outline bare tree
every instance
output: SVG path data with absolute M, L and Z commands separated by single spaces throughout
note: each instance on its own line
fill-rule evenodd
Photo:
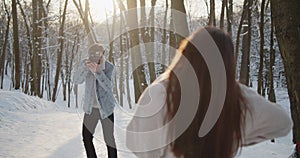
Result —
M 273 102 L 276 102 L 275 92 L 274 89 L 274 75 L 273 71 L 275 62 L 275 49 L 273 48 L 274 46 L 274 27 L 272 17 L 271 20 L 271 24 L 270 41 L 270 57 L 269 74 L 269 86 L 268 86 L 269 88 L 268 99 Z M 271 18 L 272 16 L 272 9 L 271 11 Z
M 293 131 L 293 143 L 300 143 L 300 72 L 300 41 L 300 35 L 299 31 L 300 21 L 299 14 L 300 16 L 300 5 L 299 0 L 291 0 L 287 1 L 275 0 L 271 0 L 272 19 L 274 23 L 276 36 L 279 44 L 279 48 L 283 59 L 285 72 L 287 81 L 288 92 L 290 100 L 290 106 L 291 110 L 292 118 L 294 122 Z M 300 157 L 300 152 L 296 147 L 296 153 L 297 153 L 295 157 Z
M 233 3 L 232 1 L 234 0 L 227 0 L 226 8 L 227 24 L 227 31 L 231 36 L 232 34 L 232 30 L 233 14 Z
M 155 17 L 155 8 L 156 0 L 151 0 L 151 9 L 149 15 L 150 13 L 150 21 L 151 25 L 149 26 L 152 26 L 149 31 L 150 31 L 150 42 L 153 42 L 152 47 L 147 47 L 146 50 L 147 51 L 150 53 L 149 57 L 154 59 L 156 54 L 154 40 L 155 42 L 155 19 L 154 21 Z M 150 62 L 148 63 L 150 79 L 150 83 L 152 83 L 156 78 L 155 64 L 154 62 Z
M 174 54 L 175 49 L 176 49 L 178 44 L 177 44 L 176 40 L 175 31 L 169 31 L 169 47 L 170 45 L 169 50 L 168 63 L 170 63 L 170 62 L 173 57 L 170 55 Z M 170 30 L 174 30 L 174 19 L 171 15 L 170 24 Z M 173 9 L 171 7 L 171 13 Z
M 6 49 L 8 41 L 8 37 L 10 29 L 9 28 L 11 19 L 11 15 L 4 1 L 3 5 L 4 3 L 4 7 L 7 17 L 6 28 L 5 32 L 4 43 L 1 50 L 1 54 L 0 67 L 1 83 L 0 88 L 2 89 L 3 87 L 4 77 L 5 73 L 4 75 L 5 60 L 6 54 Z
M 123 35 L 120 35 L 119 40 L 120 48 L 119 48 L 121 53 L 120 54 L 121 58 L 120 56 L 120 74 L 119 81 L 120 93 L 119 97 L 120 95 L 119 102 L 122 107 L 124 103 L 123 95 L 124 97 L 124 62 L 123 45 Z M 123 18 L 120 18 L 120 27 L 119 29 L 121 33 L 122 30 L 123 22 Z M 127 73 L 126 75 L 128 75 Z
M 65 44 L 65 48 L 63 52 L 62 59 L 64 59 L 64 63 L 62 63 L 60 74 L 61 74 L 61 82 L 63 89 L 63 100 L 66 101 L 67 99 L 67 86 L 69 79 L 70 75 L 69 77 L 69 61 L 70 51 L 69 49 L 70 45 L 70 41 L 69 43 L 66 39 Z M 63 37 L 66 38 L 68 37 Z
M 19 89 L 20 88 L 21 74 L 21 63 L 20 59 L 19 42 L 19 35 L 18 22 L 17 5 L 16 0 L 12 0 L 12 8 L 13 26 L 13 51 L 14 55 L 15 73 L 15 77 L 14 81 L 15 89 Z
M 247 0 L 246 6 L 245 17 L 247 17 L 247 22 L 244 27 L 243 30 L 242 52 L 241 66 L 240 73 L 240 77 L 239 81 L 244 84 L 247 85 L 249 85 L 249 80 L 250 62 L 250 54 L 251 36 L 251 10 L 253 2 L 253 0 Z
M 129 73 L 130 69 L 129 64 L 130 60 L 130 56 L 128 53 L 128 56 L 124 56 L 124 50 L 128 50 L 129 46 L 129 32 L 126 32 L 120 36 L 120 50 L 122 55 L 121 56 L 121 71 L 123 66 L 124 68 L 124 62 L 125 64 L 125 71 L 126 79 L 124 75 L 124 80 L 126 81 L 125 85 L 126 85 L 126 94 L 125 91 L 125 86 L 123 90 L 123 91 L 121 89 L 121 95 L 122 97 L 122 93 L 124 90 L 124 92 L 127 96 L 127 100 L 130 110 L 132 107 L 131 98 L 129 78 Z M 124 23 L 127 21 L 125 17 L 126 17 L 125 10 L 126 12 L 126 10 L 125 6 L 121 0 L 117 0 L 120 11 L 122 13 L 120 19 L 120 32 L 122 32 L 122 30 L 124 27 Z M 121 80 L 123 77 L 123 73 L 122 76 L 120 74 L 120 84 L 123 84 L 123 80 Z M 120 99 L 121 102 L 121 97 Z M 125 61 L 122 61 L 123 60 Z
M 86 32 L 88 35 L 88 37 L 89 43 L 93 43 L 97 42 L 97 41 L 94 31 L 91 27 L 90 22 L 88 16 L 90 11 L 89 6 L 89 0 L 86 0 L 85 3 L 85 10 L 83 10 L 83 8 L 81 4 L 81 0 L 77 3 L 77 1 L 75 0 L 73 0 L 73 2 L 76 8 L 77 9 L 81 19 L 82 19 Z
M 208 25 L 216 26 L 215 13 L 215 0 L 210 0 L 210 7 L 209 20 Z
M 80 40 L 79 31 L 77 28 L 76 33 L 76 35 L 74 41 L 74 43 L 72 47 L 71 54 L 70 66 L 69 73 L 68 88 L 68 107 L 70 107 L 71 92 L 73 87 L 72 88 L 71 81 L 71 76 L 73 68 L 73 64 L 75 56 L 78 53 L 79 49 L 79 44 Z M 76 108 L 78 108 L 78 104 L 76 104 Z M 77 103 L 77 100 L 76 101 Z
M 132 68 L 134 69 L 133 73 L 134 81 L 135 102 L 137 102 L 140 96 L 144 90 L 148 85 L 146 81 L 145 72 L 144 66 L 138 65 L 137 64 L 138 62 L 142 60 L 140 52 L 139 39 L 139 29 L 134 29 L 135 24 L 138 24 L 137 15 L 137 11 L 135 10 L 137 7 L 137 1 L 135 0 L 127 0 L 128 15 L 127 16 L 127 25 L 128 25 L 130 29 L 129 33 L 130 37 L 130 47 L 135 49 L 131 49 Z
M 175 29 L 176 46 L 178 46 L 181 41 L 189 35 L 189 29 L 187 21 L 186 12 L 186 10 L 184 4 L 184 0 L 180 0 L 176 1 L 171 1 L 171 11 L 173 23 L 174 31 Z
M 274 88 L 274 76 L 273 69 L 275 61 L 275 51 L 273 47 L 274 47 L 274 29 L 273 22 L 272 18 L 271 19 L 271 30 L 270 35 L 271 33 L 270 38 L 270 51 L 269 74 L 268 90 L 267 94 L 268 92 L 268 99 L 272 102 L 276 102 L 276 98 Z M 271 142 L 275 142 L 275 139 L 272 139 Z M 272 10 L 271 12 L 271 17 L 272 17 Z
M 52 100 L 54 103 L 56 99 L 57 87 L 58 89 L 59 74 L 61 70 L 62 58 L 63 51 L 64 47 L 64 27 L 66 15 L 67 8 L 68 2 L 68 0 L 66 0 L 64 4 L 64 8 L 62 16 L 62 19 L 59 31 L 59 38 L 60 48 L 58 49 L 57 56 L 57 62 L 55 78 L 54 82 L 54 86 L 52 96 Z
M 147 43 L 149 40 L 149 34 L 147 32 L 147 28 L 145 27 L 147 22 L 146 10 L 145 6 L 146 8 L 146 1 L 144 0 L 140 0 L 140 12 L 141 16 L 140 21 L 141 26 L 144 26 L 140 28 L 140 32 L 142 39 L 145 42 L 143 43 Z
M 30 28 L 29 23 L 27 19 L 28 18 L 22 6 L 18 0 L 19 10 L 20 8 L 21 14 L 22 16 L 25 24 L 27 40 L 27 45 L 28 49 L 25 53 L 24 68 L 24 76 L 25 83 L 23 87 L 23 91 L 26 95 L 28 92 L 29 87 L 30 67 L 30 62 L 29 62 L 32 55 L 32 41 L 30 33 Z
M 238 28 L 236 40 L 235 53 L 235 57 L 236 65 L 238 65 L 239 50 L 240 42 L 240 37 L 243 24 L 245 19 L 246 11 L 247 0 L 244 0 L 243 8 L 241 17 Z
M 168 51 L 165 46 L 167 43 L 167 23 L 168 9 L 169 5 L 168 0 L 165 0 L 165 5 L 166 3 L 165 8 L 164 16 L 164 20 L 163 29 L 164 27 L 163 34 L 162 42 L 163 44 L 162 49 L 161 53 L 162 51 L 162 64 L 165 65 L 166 65 L 167 54 L 165 53 Z M 165 71 L 164 69 L 161 71 Z
M 116 5 L 114 0 L 113 1 L 113 18 L 112 25 L 109 24 L 107 12 L 106 15 L 106 23 L 109 39 L 110 43 L 109 44 L 109 61 L 113 63 L 114 65 L 115 63 L 115 61 L 113 53 L 114 45 L 114 37 L 116 21 Z M 119 98 L 118 90 L 117 77 L 118 76 L 114 75 L 114 80 L 115 84 L 114 89 L 114 93 L 115 93 L 117 98 Z M 111 26 L 111 31 L 110 29 Z
M 50 48 L 50 44 L 49 33 L 50 31 L 48 18 L 44 18 L 44 31 L 45 47 L 46 45 L 45 51 L 44 58 L 45 56 L 44 68 L 45 73 L 43 75 L 45 79 L 46 77 L 44 84 L 45 84 L 45 88 L 47 95 L 47 99 L 50 100 L 51 100 L 51 89 L 52 91 L 51 84 L 51 75 L 52 77 L 50 62 L 51 62 L 50 59 L 51 53 Z M 51 1 L 52 0 L 48 0 L 47 4 L 45 5 L 43 5 L 43 11 L 44 17 L 48 17 L 49 6 Z
M 222 5 L 220 19 L 220 29 L 222 29 L 223 31 L 224 27 L 224 22 L 225 12 L 224 14 L 225 10 L 225 6 L 227 5 L 227 0 L 222 0 Z
M 31 59 L 31 90 L 30 90 L 32 95 L 36 95 L 42 97 L 40 91 L 41 75 L 42 71 L 41 56 L 41 48 L 42 44 L 41 40 L 42 32 L 42 21 L 43 15 L 42 10 L 43 4 L 43 0 L 32 0 L 32 11 L 33 17 L 32 15 L 33 21 L 32 27 L 33 53 Z
M 258 76 L 258 81 L 257 92 L 260 94 L 262 94 L 262 86 L 263 70 L 264 64 L 263 66 L 264 60 L 264 26 L 265 20 L 264 22 L 265 2 L 267 1 L 263 0 L 262 0 L 261 4 L 260 21 L 260 62 Z

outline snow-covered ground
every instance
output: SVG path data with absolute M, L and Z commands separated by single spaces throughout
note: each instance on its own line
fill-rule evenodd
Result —
M 36 97 L 28 96 L 20 92 L 16 92 L 0 90 L 0 157 L 3 158 L 7 157 L 12 158 L 32 157 L 69 158 L 81 158 L 85 157 L 85 153 L 82 141 L 81 132 L 82 120 L 83 114 L 82 110 L 71 107 L 72 108 L 66 108 L 66 102 L 61 101 L 60 97 L 56 103 L 49 102 Z M 253 146 L 247 147 L 242 149 L 241 154 L 236 158 L 286 158 L 291 154 L 294 146 L 291 141 L 291 133 L 283 138 L 276 139 L 276 143 L 272 143 L 268 141 Z M 123 130 L 116 130 L 115 134 L 116 136 L 117 146 L 122 150 L 118 152 L 120 158 L 132 158 L 135 156 L 126 150 L 125 141 L 125 136 Z M 115 109 L 115 116 L 116 128 L 121 129 L 125 129 L 131 117 L 120 107 Z M 94 140 L 98 156 L 99 158 L 107 157 L 106 147 L 103 141 L 101 128 L 96 128 L 95 139 Z M 277 89 L 278 103 L 282 105 L 289 112 L 289 101 L 285 90 Z

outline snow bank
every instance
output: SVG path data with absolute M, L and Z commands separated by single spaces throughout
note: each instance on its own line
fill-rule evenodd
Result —
M 1 112 L 4 111 L 27 111 L 33 109 L 37 109 L 39 110 L 51 107 L 55 107 L 56 106 L 54 103 L 52 104 L 38 97 L 33 96 L 29 96 L 23 93 L 19 92 L 6 91 L 0 90 L 0 108 Z
M 17 121 L 19 116 L 18 113 L 23 112 L 27 112 L 33 113 L 37 111 L 42 111 L 48 109 L 53 109 L 57 107 L 56 104 L 42 99 L 38 97 L 34 96 L 29 96 L 23 93 L 15 91 L 8 91 L 0 90 L 0 120 L 1 124 L 0 127 L 6 123 L 13 121 Z

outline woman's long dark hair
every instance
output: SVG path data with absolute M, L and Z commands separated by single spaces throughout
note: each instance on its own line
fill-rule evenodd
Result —
M 201 138 L 198 135 L 199 130 L 202 123 L 208 107 L 211 95 L 211 80 L 208 68 L 203 58 L 195 46 L 188 40 L 184 40 L 179 47 L 179 55 L 173 61 L 169 70 L 167 92 L 167 115 L 166 120 L 171 120 L 175 115 L 180 104 L 181 93 L 180 90 L 180 84 L 173 70 L 179 67 L 184 69 L 184 66 L 179 64 L 184 56 L 189 61 L 197 75 L 200 92 L 200 98 L 196 115 L 186 131 L 170 144 L 171 149 L 177 158 L 183 156 L 186 158 L 232 158 L 235 154 L 241 144 L 243 128 L 243 122 L 246 110 L 246 107 L 238 85 L 235 79 L 235 65 L 232 40 L 229 35 L 218 29 L 213 27 L 205 27 L 205 28 L 198 30 L 190 37 L 192 38 L 206 38 L 201 36 L 201 31 L 207 31 L 215 42 L 223 58 L 226 72 L 227 84 L 226 96 L 223 108 L 219 118 L 217 122 L 209 133 L 205 136 Z M 188 109 L 190 105 L 180 105 Z

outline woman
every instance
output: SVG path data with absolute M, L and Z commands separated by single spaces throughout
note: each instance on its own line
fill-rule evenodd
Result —
M 292 122 L 288 114 L 277 105 L 266 100 L 255 92 L 247 87 L 237 82 L 235 79 L 236 66 L 234 60 L 233 45 L 230 36 L 218 29 L 211 27 L 198 30 L 180 44 L 177 55 L 173 60 L 168 70 L 161 76 L 148 88 L 145 91 L 140 98 L 135 115 L 127 127 L 127 147 L 131 150 L 139 157 L 174 157 L 197 158 L 233 158 L 240 146 L 252 145 L 270 139 L 286 135 L 290 130 L 292 126 Z M 205 53 L 212 54 L 216 52 L 199 52 L 207 49 L 202 49 L 198 47 L 199 41 L 205 42 L 209 40 L 205 34 L 208 33 L 216 45 L 222 57 L 226 74 L 225 80 L 217 79 L 219 82 L 224 82 L 225 86 L 224 104 L 221 109 L 220 114 L 216 112 L 216 116 L 206 116 L 210 103 L 215 96 L 212 96 L 212 81 L 216 79 L 211 77 L 211 73 L 208 64 L 212 64 L 204 60 Z M 214 117 L 218 118 L 213 127 L 206 134 L 199 136 L 199 132 L 205 119 Z M 188 87 L 194 92 L 183 91 L 185 84 L 188 85 L 192 78 L 188 71 L 188 64 L 192 67 L 197 80 L 193 87 Z M 176 115 L 183 109 L 193 109 L 192 100 L 196 101 L 197 109 L 188 113 L 177 118 Z M 181 124 L 188 124 L 186 128 L 181 132 L 182 125 L 177 125 L 186 120 L 189 115 L 193 115 L 191 122 Z M 151 115 L 146 115 L 155 108 L 159 110 Z M 177 123 L 170 125 L 172 120 L 177 120 Z M 213 48 L 213 44 L 205 46 Z M 222 95 L 214 92 L 214 95 Z M 183 95 L 187 95 L 185 101 Z M 155 133 L 158 130 L 160 134 Z
M 116 102 L 112 91 L 113 87 L 112 76 L 114 68 L 113 64 L 105 60 L 104 55 L 105 50 L 101 44 L 95 43 L 89 47 L 88 52 L 88 58 L 81 61 L 78 69 L 74 75 L 74 80 L 75 84 L 81 84 L 85 82 L 85 91 L 83 107 L 84 112 L 85 112 L 83 120 L 82 133 L 83 141 L 86 152 L 88 158 L 96 158 L 97 156 L 94 145 L 93 140 L 94 135 L 96 127 L 100 119 L 102 127 L 103 134 L 105 143 L 107 147 L 108 158 L 117 158 L 117 152 L 115 140 L 114 135 L 114 109 Z

